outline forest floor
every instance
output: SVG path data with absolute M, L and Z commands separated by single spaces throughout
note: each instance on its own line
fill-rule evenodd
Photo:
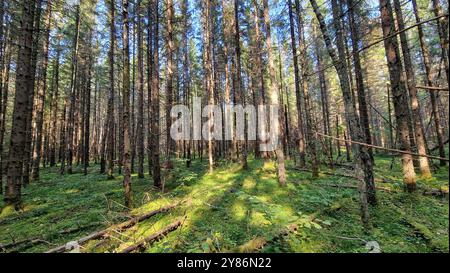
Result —
M 207 173 L 207 163 L 194 160 L 190 169 L 186 168 L 182 160 L 176 161 L 176 167 L 167 175 L 164 195 L 154 189 L 148 175 L 142 180 L 133 175 L 132 181 L 135 209 L 130 212 L 123 206 L 122 176 L 118 176 L 113 180 L 107 180 L 105 176 L 98 174 L 98 166 L 92 166 L 88 175 L 84 176 L 79 167 L 73 175 L 59 175 L 56 168 L 42 169 L 41 181 L 31 184 L 23 191 L 24 209 L 18 212 L 0 202 L 0 246 L 16 241 L 16 245 L 3 250 L 7 252 L 42 252 L 129 219 L 130 215 L 138 215 L 171 204 L 181 202 L 177 207 L 154 216 L 123 231 L 110 232 L 107 237 L 97 240 L 92 240 L 82 245 L 82 252 L 119 252 L 139 240 L 186 216 L 182 226 L 159 241 L 146 245 L 141 251 L 150 253 L 163 252 L 366 252 L 366 242 L 377 241 L 383 252 L 449 252 L 449 200 L 444 197 L 423 196 L 422 192 L 431 188 L 448 190 L 448 167 L 439 169 L 431 180 L 418 180 L 418 192 L 413 194 L 404 193 L 402 189 L 400 166 L 398 158 L 391 169 L 392 157 L 376 156 L 376 168 L 377 186 L 392 190 L 377 192 L 379 205 L 370 211 L 372 227 L 370 231 L 365 231 L 360 222 L 357 190 L 352 188 L 338 187 L 338 185 L 357 185 L 351 178 L 324 174 L 312 181 L 310 173 L 294 170 L 294 162 L 288 162 L 288 185 L 284 189 L 278 186 L 274 163 L 249 159 L 249 170 L 242 170 L 237 163 L 220 162 L 214 173 Z M 292 223 L 298 227 L 295 232 L 284 232 Z M 343 174 L 352 172 L 341 168 L 332 171 Z

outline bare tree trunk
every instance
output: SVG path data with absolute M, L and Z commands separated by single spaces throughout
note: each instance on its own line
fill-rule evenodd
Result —
M 67 162 L 67 173 L 72 174 L 73 149 L 74 149 L 74 136 L 75 130 L 74 126 L 75 120 L 76 95 L 76 91 L 78 68 L 78 51 L 79 47 L 80 25 L 81 22 L 80 17 L 80 7 L 81 6 L 77 5 L 76 10 L 76 27 L 74 41 L 74 45 L 72 59 L 71 75 L 70 92 L 70 102 L 68 112 L 68 117 L 66 127 L 66 153 L 65 158 Z M 62 164 L 61 168 L 66 167 Z M 63 173 L 65 169 L 61 169 Z
M 132 208 L 131 180 L 131 157 L 130 136 L 129 132 L 130 126 L 130 72 L 129 49 L 129 16 L 128 14 L 129 0 L 122 0 L 122 14 L 123 30 L 122 34 L 123 52 L 123 103 L 123 114 L 122 118 L 123 126 L 123 169 L 124 178 L 123 180 L 125 203 L 125 207 Z
M 295 89 L 296 97 L 297 113 L 299 138 L 299 142 L 300 166 L 305 166 L 305 141 L 303 131 L 302 103 L 302 98 L 300 88 L 300 75 L 298 61 L 297 48 L 295 35 L 294 22 L 292 7 L 292 0 L 288 0 L 290 30 L 291 44 L 293 57 L 294 67 Z
M 317 141 L 313 132 L 314 128 L 314 124 L 313 120 L 312 109 L 310 99 L 308 81 L 309 65 L 309 59 L 306 47 L 305 35 L 303 18 L 301 12 L 301 8 L 299 0 L 295 0 L 296 7 L 298 31 L 299 39 L 299 46 L 300 54 L 302 57 L 300 60 L 300 68 L 302 72 L 301 79 L 301 86 L 304 102 L 305 107 L 306 127 L 306 140 L 309 153 L 310 153 L 311 161 L 312 174 L 313 178 L 317 178 L 319 175 L 319 164 L 317 156 Z
M 160 173 L 160 161 L 159 144 L 160 140 L 159 113 L 160 109 L 159 104 L 159 11 L 158 0 L 152 0 L 153 10 L 153 39 L 154 39 L 153 44 L 154 47 L 153 52 L 153 57 L 152 70 L 153 74 L 152 81 L 152 95 L 151 102 L 152 106 L 151 110 L 152 114 L 152 150 L 153 154 L 152 158 L 153 172 L 152 171 L 153 176 L 154 186 L 158 188 L 162 188 L 162 185 Z
M 166 109 L 165 107 L 166 115 L 166 148 L 167 166 L 171 167 L 171 158 L 174 154 L 174 142 L 170 135 L 170 128 L 172 123 L 172 119 L 170 114 L 173 102 L 173 82 L 174 72 L 173 55 L 175 48 L 174 49 L 173 27 L 174 13 L 173 0 L 166 0 L 167 11 L 166 18 L 167 22 L 166 26 L 167 38 L 167 69 L 166 76 L 167 74 L 166 87 Z
M 38 101 L 36 117 L 36 132 L 34 150 L 33 159 L 34 159 L 33 163 L 32 178 L 33 181 L 39 180 L 39 171 L 42 153 L 43 126 L 44 118 L 44 113 L 45 101 L 47 89 L 47 70 L 49 55 L 50 29 L 51 31 L 52 0 L 47 0 L 47 8 L 45 21 L 47 29 L 46 28 L 45 38 L 42 50 L 43 59 L 37 86 L 38 92 Z
M 234 0 L 234 17 L 235 35 L 234 39 L 235 51 L 234 60 L 236 72 L 235 97 L 235 103 L 238 105 L 244 105 L 244 95 L 242 85 L 242 78 L 241 53 L 240 38 L 239 15 L 239 0 Z M 242 168 L 247 169 L 248 168 L 247 157 L 247 148 L 244 140 L 238 140 L 237 143 L 238 148 L 236 153 L 240 153 Z
M 137 133 L 136 137 L 137 143 L 138 165 L 138 178 L 144 178 L 144 159 L 145 155 L 144 150 L 144 90 L 144 70 L 143 57 L 144 53 L 143 44 L 143 34 L 141 8 L 141 0 L 138 0 L 136 9 L 137 17 L 137 30 L 138 50 L 138 54 L 137 58 L 138 62 L 137 71 L 138 75 L 137 80 L 138 102 L 138 106 Z
M 202 18 L 203 22 L 203 37 L 204 47 L 205 47 L 203 56 L 204 60 L 205 78 L 205 90 L 208 97 L 208 103 L 211 107 L 215 104 L 214 95 L 214 84 L 213 65 L 214 65 L 212 56 L 213 52 L 212 37 L 212 26 L 211 5 L 210 1 L 206 0 L 203 3 L 203 14 Z M 208 150 L 209 170 L 211 173 L 214 169 L 214 154 L 213 156 L 214 148 L 213 132 L 214 120 L 213 109 L 210 109 L 208 115 Z
M 400 33 L 401 46 L 403 54 L 404 63 L 406 72 L 407 84 L 409 91 L 410 100 L 412 115 L 414 130 L 416 141 L 417 150 L 419 154 L 427 155 L 427 152 L 424 131 L 422 121 L 419 101 L 417 97 L 416 81 L 415 78 L 407 36 L 405 32 Z M 400 31 L 404 30 L 405 26 L 403 19 L 403 13 L 402 15 L 401 5 L 399 0 L 394 0 L 394 6 L 397 19 L 397 23 Z M 420 170 L 423 178 L 429 178 L 432 176 L 431 173 L 428 160 L 426 157 L 420 157 L 419 162 Z
M 114 70 L 115 38 L 115 0 L 110 0 L 109 6 L 110 12 L 110 37 L 109 60 L 109 71 L 110 89 L 108 101 L 107 124 L 107 162 L 108 160 L 107 173 L 108 179 L 113 179 L 114 177 L 114 139 L 115 132 L 114 111 L 115 81 Z
M 437 96 L 436 91 L 431 90 L 430 94 L 432 109 L 432 118 L 434 119 L 437 138 L 439 150 L 439 157 L 446 158 L 445 152 L 442 127 L 440 122 L 440 118 L 439 111 L 437 111 Z M 431 70 L 431 65 L 428 48 L 426 44 L 423 32 L 422 25 L 418 25 L 418 32 L 422 58 L 427 78 L 427 86 L 434 87 L 433 80 Z M 418 11 L 416 0 L 412 0 L 412 2 L 415 18 L 418 24 L 421 20 Z M 443 161 L 439 161 L 441 166 L 445 166 L 447 162 Z M 425 137 L 425 131 L 424 134 Z
M 349 16 L 352 44 L 352 52 L 355 74 L 357 94 L 359 106 L 359 111 L 361 122 L 365 135 L 365 142 L 372 145 L 372 138 L 370 128 L 368 109 L 366 98 L 366 91 L 365 89 L 361 63 L 359 53 L 359 46 L 358 46 L 361 41 L 359 35 L 357 25 L 358 25 L 357 18 L 355 10 L 356 6 L 354 0 L 347 0 L 347 4 L 349 12 Z M 372 163 L 373 165 L 373 154 L 372 149 L 368 149 L 371 156 Z
M 395 30 L 391 6 L 389 0 L 380 0 L 380 9 L 383 34 L 386 38 L 384 41 L 389 70 L 391 84 L 393 96 L 393 100 L 397 126 L 397 130 L 398 138 L 401 150 L 409 152 L 411 151 L 409 138 L 408 117 L 408 109 L 407 92 L 405 88 L 405 79 L 402 72 L 403 68 L 401 62 L 399 49 L 397 39 L 395 36 L 391 37 Z M 416 177 L 413 162 L 413 157 L 409 154 L 402 154 L 403 174 L 403 179 L 407 190 L 411 192 L 415 190 L 416 186 Z
M 444 61 L 444 65 L 446 72 L 447 85 L 448 87 L 450 83 L 449 78 L 449 68 L 448 53 L 449 55 L 448 49 L 449 45 L 448 36 L 448 11 L 447 13 L 447 17 L 442 17 L 438 19 L 437 24 L 440 41 L 441 48 L 443 61 Z M 433 11 L 436 17 L 440 16 L 443 14 L 442 9 L 440 2 L 440 0 L 432 0 L 433 6 Z M 441 164 L 442 166 L 442 161 Z
M 332 136 L 331 130 L 329 97 L 325 74 L 323 70 L 324 68 L 323 63 L 323 59 L 321 51 L 322 47 L 319 43 L 315 24 L 313 24 L 314 43 L 314 51 L 316 56 L 317 62 L 317 68 L 319 75 L 319 85 L 320 89 L 323 120 L 323 130 L 325 135 Z M 330 167 L 333 168 L 333 147 L 331 139 L 326 139 L 326 147 L 324 147 L 326 150 Z
M 268 65 L 270 81 L 269 90 L 270 97 L 272 105 L 278 107 L 278 131 L 277 133 L 282 141 L 284 138 L 284 130 L 283 125 L 284 113 L 284 109 L 282 103 L 280 108 L 280 100 L 278 92 L 279 88 L 277 84 L 276 75 L 276 71 L 272 49 L 271 34 L 271 25 L 270 21 L 268 0 L 263 0 L 264 16 L 264 24 L 266 32 L 265 40 L 268 59 Z M 277 157 L 277 161 L 278 181 L 281 186 L 286 186 L 286 175 L 284 154 L 282 142 L 280 143 L 276 143 L 277 146 L 275 151 Z M 272 123 L 271 126 L 275 126 Z
M 3 58 L 0 62 L 2 62 L 0 73 L 1 74 L 0 91 L 1 89 L 0 97 L 1 101 L 0 106 L 0 193 L 3 194 L 3 177 L 5 173 L 3 165 L 4 157 L 4 138 L 6 127 L 6 118 L 8 102 L 9 85 L 10 77 L 11 60 L 12 50 L 12 43 L 8 40 L 11 33 L 10 28 L 7 28 L 6 34 L 4 36 L 5 43 L 3 51 Z
M 345 114 L 348 128 L 350 132 L 352 140 L 364 142 L 364 136 L 355 107 L 353 102 L 350 88 L 348 71 L 345 59 L 345 49 L 341 23 L 339 22 L 340 15 L 338 9 L 336 0 L 332 0 L 334 23 L 337 34 L 337 40 L 338 56 L 332 45 L 328 30 L 323 17 L 315 0 L 309 0 L 316 15 L 329 54 L 337 71 L 344 100 Z M 355 157 L 355 171 L 356 175 L 360 180 L 358 186 L 362 222 L 367 226 L 369 222 L 369 215 L 367 203 L 369 198 L 371 204 L 376 203 L 375 193 L 369 193 L 368 190 L 372 182 L 370 178 L 373 177 L 373 167 L 370 163 L 370 155 L 367 149 L 360 145 L 352 145 Z
M 59 67 L 61 52 L 61 43 L 60 45 L 61 36 L 58 36 L 58 45 L 56 51 L 56 57 L 54 61 L 53 68 L 53 74 L 54 72 L 53 78 L 54 78 L 52 88 L 51 121 L 50 144 L 49 159 L 51 167 L 55 166 L 56 162 L 57 136 L 58 123 L 62 128 L 63 124 L 63 121 L 59 121 L 58 114 L 59 107 L 58 103 L 59 97 Z
M 31 83 L 32 75 L 32 56 L 34 9 L 34 2 L 24 0 L 21 1 L 22 17 L 20 29 L 17 33 L 17 41 L 19 42 L 17 59 L 16 78 L 16 85 L 12 123 L 11 136 L 8 160 L 7 181 L 4 198 L 6 204 L 12 204 L 19 208 L 21 203 L 21 194 L 23 167 L 24 148 L 26 144 L 26 120 L 22 117 L 26 116 L 28 100 L 30 92 L 33 92 Z
M 88 50 L 87 63 L 87 77 L 86 86 L 84 90 L 84 109 L 83 118 L 84 126 L 83 147 L 83 160 L 84 175 L 88 175 L 88 170 L 90 158 L 90 125 L 91 95 L 92 73 L 92 68 L 94 60 L 93 53 L 91 49 L 93 45 L 92 44 L 92 31 L 89 31 L 88 38 L 88 42 L 90 45 Z

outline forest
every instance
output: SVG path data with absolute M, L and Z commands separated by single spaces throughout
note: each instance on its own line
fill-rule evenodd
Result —
M 448 0 L 34 0 L 0 0 L 0 220 L 0 253 L 410 253 L 449 253 L 449 17 Z

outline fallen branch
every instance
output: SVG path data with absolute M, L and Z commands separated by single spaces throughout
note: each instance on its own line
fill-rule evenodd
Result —
M 354 176 L 346 174 L 338 173 L 329 172 L 325 171 L 320 171 L 319 174 L 323 174 L 333 176 L 338 176 L 348 178 L 354 179 L 358 180 L 358 178 Z M 288 168 L 294 170 L 306 172 L 312 172 L 312 170 L 303 168 L 299 168 L 296 167 L 292 168 Z
M 272 242 L 274 242 L 285 236 L 289 235 L 291 233 L 295 232 L 298 228 L 299 227 L 295 224 L 291 224 L 288 228 L 283 229 L 275 235 L 272 239 L 268 239 L 265 237 L 261 236 L 253 239 L 247 242 L 242 245 L 235 248 L 229 251 L 225 251 L 225 252 L 236 253 L 253 253 L 258 251 L 262 249 L 268 244 Z
M 431 152 L 438 150 L 440 147 L 440 145 L 438 145 L 430 149 L 430 153 Z M 448 143 L 449 143 L 449 141 L 450 139 L 448 139 L 442 144 L 445 145 Z
M 420 157 L 424 157 L 437 160 L 445 161 L 449 162 L 450 161 L 448 158 L 444 158 L 435 156 L 414 153 L 397 149 L 387 148 L 369 144 L 361 142 L 349 140 L 347 139 L 342 139 L 327 135 L 319 132 L 315 132 L 316 134 L 321 136 L 324 137 L 329 138 L 343 142 L 355 144 L 375 149 L 398 153 L 403 154 L 408 154 L 414 156 Z
M 160 213 L 165 212 L 177 206 L 179 204 L 173 204 L 175 205 L 170 205 L 150 212 L 133 218 L 127 221 L 117 225 L 115 225 L 106 229 L 92 233 L 88 235 L 75 241 L 80 245 L 86 242 L 92 240 L 97 239 L 103 237 L 113 230 L 123 231 L 151 217 Z M 66 244 L 61 246 L 54 248 L 45 253 L 58 253 L 66 251 Z
M 321 185 L 330 187 L 341 188 L 354 189 L 358 189 L 357 185 L 345 184 L 319 184 Z M 392 192 L 399 192 L 392 189 L 384 187 L 380 187 L 378 186 L 377 185 L 376 190 L 383 191 L 391 193 Z
M 148 244 L 158 240 L 162 237 L 175 230 L 183 224 L 184 220 L 187 217 L 184 217 L 184 219 L 179 220 L 167 226 L 158 232 L 151 235 L 141 240 L 135 244 L 128 247 L 119 252 L 122 253 L 129 253 L 136 250 L 136 249 L 141 248 L 146 244 Z
M 447 91 L 448 93 L 449 89 L 448 87 L 441 87 L 425 86 L 421 86 L 419 85 L 415 87 L 418 89 L 420 89 L 432 91 L 445 91 L 443 92 Z
M 4 253 L 9 248 L 13 248 L 20 245 L 28 243 L 34 240 L 39 239 L 35 237 L 33 238 L 29 238 L 23 239 L 18 241 L 5 244 L 0 244 L 0 248 Z

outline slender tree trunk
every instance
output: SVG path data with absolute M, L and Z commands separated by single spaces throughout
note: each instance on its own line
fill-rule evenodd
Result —
M 151 103 L 152 84 L 151 86 L 152 71 L 153 67 L 152 66 L 153 48 L 152 44 L 153 40 L 152 34 L 153 35 L 150 21 L 147 24 L 147 113 L 148 117 L 147 124 L 147 150 L 148 166 L 149 174 L 152 175 L 152 155 L 151 122 Z M 147 7 L 147 17 L 149 21 L 151 17 L 151 5 L 150 0 Z
M 137 29 L 138 51 L 138 57 L 137 55 L 138 63 L 137 71 L 138 75 L 137 81 L 138 101 L 138 110 L 137 133 L 136 137 L 137 143 L 138 165 L 138 178 L 144 178 L 144 159 L 145 155 L 144 150 L 144 70 L 143 58 L 144 53 L 143 44 L 143 34 L 141 8 L 141 0 L 138 0 L 136 9 L 137 17 Z
M 397 125 L 397 132 L 400 143 L 400 149 L 404 151 L 411 152 L 409 139 L 408 116 L 408 106 L 407 95 L 405 87 L 405 79 L 403 73 L 403 69 L 400 58 L 400 54 L 397 39 L 395 36 L 391 37 L 395 30 L 391 6 L 389 0 L 380 0 L 380 9 L 383 34 L 386 39 L 384 41 L 389 71 L 392 90 L 394 107 Z M 409 154 L 402 154 L 403 174 L 403 179 L 407 190 L 411 192 L 415 190 L 416 186 L 416 177 L 413 162 L 413 157 Z
M 336 31 L 338 54 L 337 56 L 332 44 L 328 30 L 323 17 L 315 0 L 310 0 L 312 6 L 317 18 L 329 54 L 337 71 L 344 100 L 345 114 L 348 128 L 350 132 L 352 140 L 364 142 L 364 136 L 356 110 L 353 102 L 350 88 L 348 71 L 345 59 L 345 49 L 342 28 L 339 20 L 340 16 L 338 9 L 336 0 L 332 0 L 334 23 Z M 370 162 L 370 155 L 367 149 L 360 145 L 352 145 L 355 157 L 355 170 L 356 176 L 360 179 L 358 186 L 362 222 L 367 226 L 369 222 L 369 215 L 367 203 L 368 201 L 372 204 L 376 203 L 375 192 L 368 192 L 372 182 L 370 179 L 373 175 L 373 168 Z
M 442 127 L 440 122 L 440 118 L 439 111 L 437 111 L 437 92 L 431 90 L 430 94 L 432 109 L 432 118 L 434 119 L 437 138 L 439 150 L 439 157 L 446 158 L 445 152 Z M 418 32 L 422 58 L 425 69 L 427 82 L 427 86 L 434 87 L 433 80 L 431 70 L 431 63 L 428 48 L 425 41 L 422 25 L 418 25 Z M 416 21 L 418 23 L 421 21 L 417 6 L 416 0 L 412 0 L 413 9 Z M 447 162 L 443 161 L 440 161 L 441 166 L 445 166 Z M 423 135 L 425 136 L 425 131 Z
M 368 108 L 366 100 L 366 93 L 362 68 L 360 59 L 359 50 L 359 45 L 361 41 L 359 35 L 357 25 L 358 25 L 357 18 L 355 10 L 357 7 L 354 0 L 347 0 L 347 4 L 349 12 L 350 29 L 352 42 L 352 53 L 355 73 L 356 85 L 359 108 L 359 112 L 362 126 L 364 130 L 365 138 L 365 142 L 372 145 L 372 139 L 370 127 Z M 373 154 L 372 149 L 368 149 L 371 156 L 372 163 L 373 165 Z
M 129 49 L 129 17 L 128 12 L 129 0 L 122 0 L 122 14 L 123 30 L 122 34 L 123 52 L 123 117 L 122 115 L 123 123 L 123 139 L 124 137 L 123 146 L 123 166 L 124 170 L 123 173 L 124 177 L 123 181 L 125 202 L 125 207 L 132 208 L 131 180 L 131 158 L 130 135 L 129 131 L 130 129 L 130 72 Z
M 407 36 L 405 32 L 401 32 L 400 35 L 401 45 L 403 56 L 405 68 L 406 72 L 407 84 L 409 91 L 410 100 L 412 115 L 414 129 L 416 141 L 417 149 L 418 153 L 426 156 L 427 152 L 424 131 L 422 121 L 419 101 L 417 95 L 416 82 L 409 47 Z M 397 21 L 398 26 L 400 31 L 404 30 L 405 26 L 403 19 L 403 14 L 401 9 L 401 5 L 399 0 L 394 0 L 394 5 Z M 432 176 L 431 173 L 428 160 L 426 157 L 420 157 L 419 162 L 420 170 L 423 178 L 429 178 Z
M 74 144 L 74 136 L 75 130 L 74 125 L 75 121 L 76 95 L 76 90 L 78 71 L 78 51 L 79 47 L 80 25 L 81 22 L 80 17 L 80 7 L 79 4 L 76 8 L 76 26 L 73 52 L 71 72 L 70 95 L 70 102 L 68 112 L 68 118 L 66 126 L 66 153 L 65 158 L 67 162 L 67 173 L 72 174 L 72 167 Z M 61 168 L 65 168 L 64 163 Z M 64 169 L 61 170 L 64 171 Z
M 22 10 L 22 17 L 19 31 L 17 33 L 18 49 L 16 75 L 16 85 L 12 123 L 11 136 L 8 160 L 7 181 L 4 198 L 6 204 L 14 204 L 18 209 L 21 202 L 21 194 L 23 167 L 24 148 L 26 144 L 26 119 L 22 118 L 27 114 L 27 105 L 30 92 L 33 92 L 31 83 L 32 75 L 32 56 L 34 9 L 34 2 L 24 0 L 20 2 Z
M 173 84 L 174 70 L 175 68 L 173 59 L 173 55 L 175 50 L 174 46 L 173 27 L 174 13 L 173 0 L 166 0 L 167 12 L 166 16 L 167 24 L 166 22 L 167 42 L 167 69 L 166 73 L 167 77 L 166 84 L 166 109 L 165 107 L 166 115 L 166 153 L 167 161 L 166 163 L 169 168 L 171 168 L 171 158 L 174 154 L 174 142 L 170 135 L 170 128 L 172 124 L 171 110 L 173 102 Z
M 234 41 L 235 49 L 234 60 L 236 72 L 235 97 L 235 103 L 238 105 L 244 105 L 244 95 L 242 85 L 242 77 L 241 54 L 240 37 L 239 14 L 239 0 L 234 0 L 234 19 L 235 33 Z M 238 148 L 236 153 L 240 153 L 242 168 L 247 169 L 248 168 L 247 157 L 247 148 L 245 144 L 245 140 L 238 140 L 237 143 Z
M 311 105 L 309 91 L 308 80 L 307 76 L 309 71 L 309 59 L 306 47 L 305 35 L 303 18 L 301 12 L 301 8 L 299 0 L 295 0 L 296 7 L 298 31 L 299 39 L 299 44 L 300 56 L 303 56 L 300 60 L 300 68 L 302 72 L 301 79 L 301 88 L 304 101 L 305 108 L 306 126 L 306 139 L 308 150 L 310 154 L 311 158 L 311 162 L 312 174 L 313 178 L 317 178 L 319 175 L 319 164 L 317 154 L 317 141 L 315 137 L 314 129 L 314 125 Z
M 153 74 L 152 81 L 152 96 L 151 101 L 152 109 L 151 107 L 152 117 L 152 149 L 153 157 L 152 155 L 153 176 L 154 186 L 158 188 L 162 188 L 162 184 L 160 172 L 160 155 L 159 150 L 160 134 L 159 119 L 160 115 L 159 113 L 160 109 L 159 104 L 159 11 L 158 0 L 152 0 L 153 10 L 153 44 L 154 47 L 153 52 L 153 59 L 152 70 Z
M 5 43 L 3 51 L 3 59 L 1 60 L 2 64 L 0 72 L 1 76 L 0 89 L 1 90 L 0 97 L 1 101 L 0 106 L 0 194 L 3 194 L 3 177 L 5 173 L 3 161 L 4 159 L 4 138 L 6 127 L 6 118 L 8 102 L 9 84 L 10 77 L 11 57 L 12 53 L 11 44 L 8 40 L 11 33 L 10 28 L 8 28 L 4 37 Z
M 108 179 L 114 179 L 114 173 L 114 134 L 115 130 L 114 113 L 115 79 L 114 70 L 115 38 L 115 0 L 110 0 L 109 4 L 110 14 L 110 37 L 109 60 L 109 74 L 110 86 L 108 102 L 107 123 L 107 159 L 108 163 L 107 172 Z
M 446 73 L 445 73 L 447 81 L 447 85 L 448 87 L 450 83 L 449 78 L 449 68 L 448 53 L 449 55 L 448 49 L 449 45 L 448 36 L 448 10 L 447 12 L 447 17 L 442 17 L 438 19 L 437 24 L 440 42 L 442 54 L 442 56 Z M 432 0 L 433 6 L 433 11 L 436 17 L 440 16 L 443 14 L 442 9 L 440 2 L 440 0 Z M 441 164 L 442 166 L 442 161 Z
M 280 100 L 278 92 L 279 88 L 277 85 L 276 75 L 276 71 L 272 49 L 271 34 L 271 25 L 270 21 L 268 0 L 263 0 L 264 16 L 264 23 L 266 34 L 265 41 L 268 59 L 268 66 L 270 82 L 269 89 L 270 98 L 272 105 L 277 106 L 278 116 L 278 124 L 271 124 L 271 126 L 277 125 L 278 127 L 277 133 L 279 137 L 282 141 L 284 139 L 284 130 L 283 126 L 284 110 L 282 103 L 280 104 Z M 277 161 L 278 181 L 281 186 L 286 186 L 286 178 L 285 161 L 283 147 L 282 142 L 280 143 L 276 143 L 275 152 L 277 157 Z
M 297 48 L 295 34 L 294 24 L 294 20 L 292 8 L 292 0 L 288 0 L 290 30 L 291 44 L 293 57 L 294 69 L 295 88 L 296 98 L 297 112 L 299 140 L 300 165 L 303 166 L 305 165 L 305 141 L 303 131 L 302 102 L 301 104 L 302 98 L 300 88 L 300 75 L 298 61 Z
M 51 167 L 55 166 L 56 162 L 57 137 L 58 123 L 62 128 L 63 124 L 62 120 L 59 122 L 58 114 L 59 86 L 59 67 L 61 52 L 61 46 L 60 41 L 62 37 L 58 36 L 58 45 L 56 51 L 56 57 L 54 61 L 53 68 L 54 77 L 52 89 L 52 96 L 51 109 L 52 107 L 51 116 L 51 123 L 52 123 L 50 135 L 50 146 L 49 159 Z
M 46 28 L 45 38 L 42 50 L 43 60 L 37 87 L 38 91 L 38 99 L 39 101 L 37 106 L 36 121 L 36 131 L 33 160 L 32 180 L 34 181 L 39 180 L 39 171 L 42 153 L 43 126 L 44 120 L 44 112 L 45 102 L 47 87 L 47 70 L 49 55 L 50 29 L 51 30 L 52 3 L 53 1 L 49 0 L 47 2 L 47 8 L 45 22 L 47 29 Z
M 214 95 L 214 83 L 213 60 L 212 56 L 213 52 L 212 37 L 212 26 L 211 5 L 210 1 L 206 0 L 203 3 L 203 27 L 204 53 L 205 84 L 205 90 L 208 97 L 208 103 L 211 107 L 215 104 Z M 214 148 L 213 132 L 214 120 L 213 109 L 210 109 L 208 115 L 208 150 L 209 170 L 211 173 L 214 169 L 214 154 L 213 156 Z
M 25 187 L 30 183 L 30 177 L 32 165 L 33 134 L 33 125 L 34 111 L 35 89 L 38 55 L 40 47 L 40 42 L 41 32 L 40 28 L 42 8 L 43 0 L 37 0 L 34 7 L 35 11 L 34 22 L 33 27 L 34 35 L 33 35 L 32 52 L 31 71 L 30 88 L 33 91 L 28 95 L 30 96 L 27 102 L 26 125 L 26 141 L 24 149 L 23 169 L 23 173 L 22 182 Z
M 329 98 L 325 74 L 323 70 L 324 69 L 323 62 L 323 57 L 321 51 L 322 47 L 319 43 L 317 32 L 315 25 L 313 25 L 313 30 L 315 45 L 314 44 L 315 53 L 317 61 L 317 68 L 319 76 L 319 85 L 320 89 L 323 120 L 323 130 L 325 135 L 331 136 L 330 111 Z M 333 168 L 333 148 L 331 139 L 327 139 L 326 142 L 326 147 L 325 147 L 327 154 L 330 167 Z

